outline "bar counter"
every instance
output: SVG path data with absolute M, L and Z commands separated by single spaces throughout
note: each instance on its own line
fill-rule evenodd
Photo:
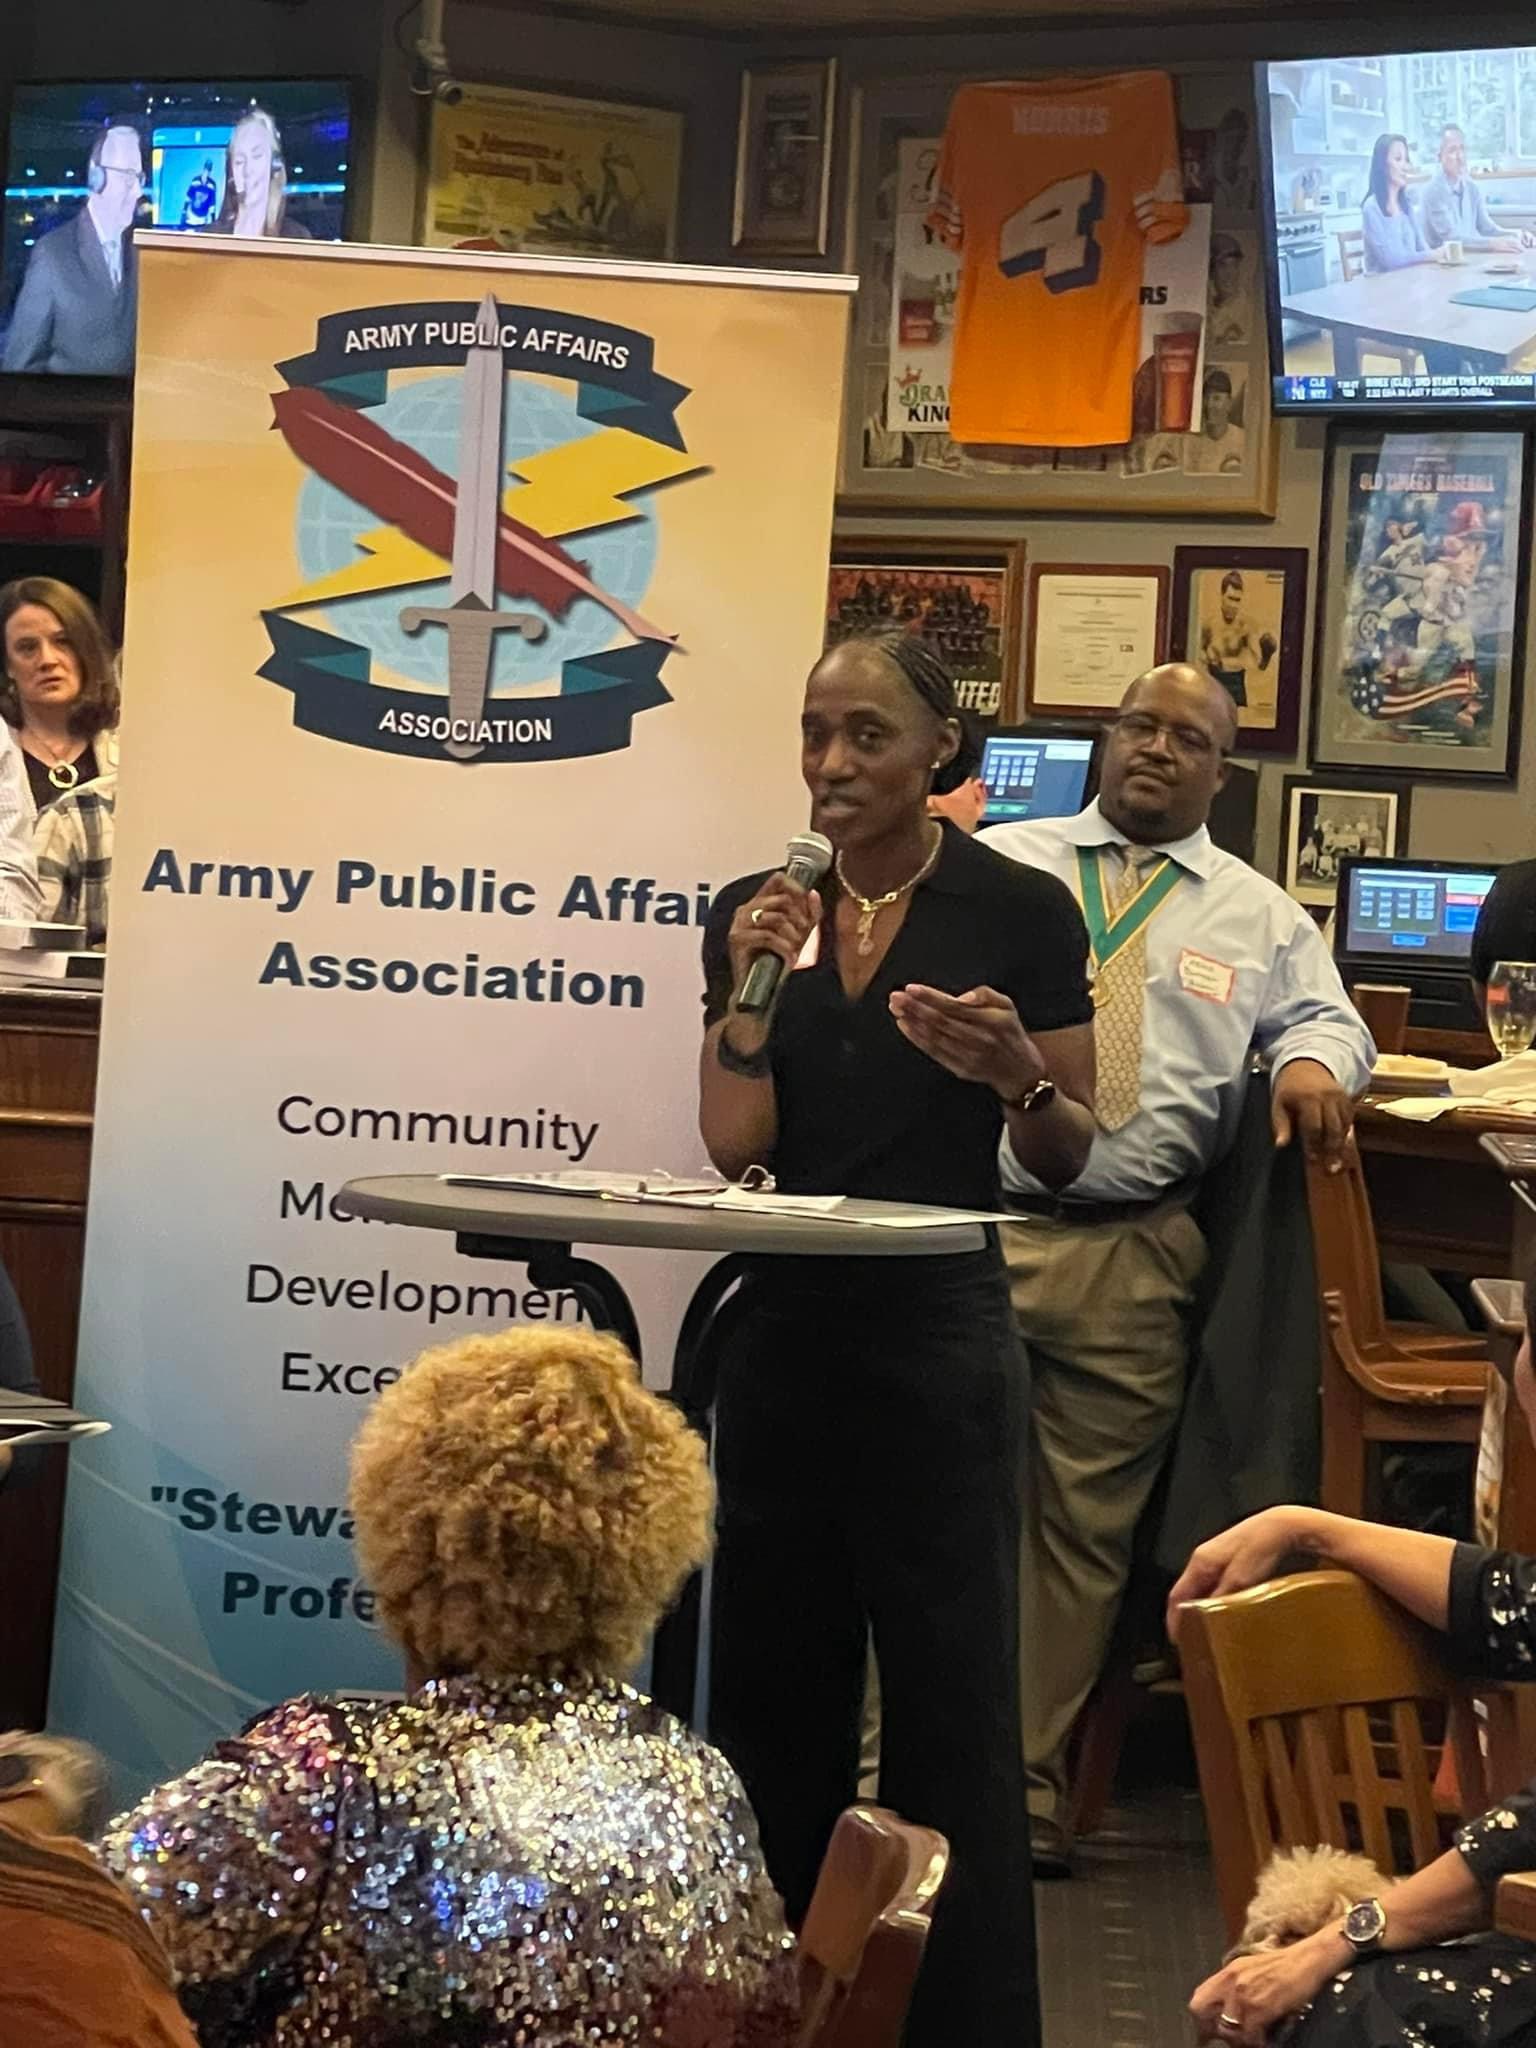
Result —
M 0 989 L 0 1252 L 31 1328 L 37 1371 L 45 1394 L 67 1400 L 73 1390 L 101 1001 L 99 993 L 63 988 Z M 43 1723 L 67 1453 L 55 1451 L 34 1484 L 0 1491 L 0 1727 Z

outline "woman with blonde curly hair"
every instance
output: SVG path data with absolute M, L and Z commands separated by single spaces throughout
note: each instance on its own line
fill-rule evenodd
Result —
M 473 1336 L 426 1353 L 381 1395 L 353 1446 L 351 1493 L 358 1551 L 385 1626 L 404 1649 L 410 1690 L 403 1703 L 300 1697 L 280 1707 L 109 1827 L 102 1849 L 169 1953 L 204 2048 L 462 2042 L 485 2048 L 576 2048 L 618 2040 L 673 2048 L 779 2048 L 794 2038 L 796 1999 L 792 1951 L 741 1785 L 721 1756 L 624 1683 L 660 1614 L 710 1549 L 713 1494 L 702 1445 L 674 1410 L 644 1389 L 622 1345 L 578 1328 Z

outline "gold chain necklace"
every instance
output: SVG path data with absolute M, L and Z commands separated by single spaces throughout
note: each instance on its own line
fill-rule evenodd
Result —
M 935 865 L 943 843 L 943 833 L 940 827 L 930 851 L 919 870 L 908 881 L 877 898 L 869 898 L 863 895 L 849 882 L 844 869 L 841 850 L 835 856 L 835 873 L 840 884 L 859 906 L 856 951 L 865 957 L 874 950 L 873 926 L 877 914 L 924 881 Z

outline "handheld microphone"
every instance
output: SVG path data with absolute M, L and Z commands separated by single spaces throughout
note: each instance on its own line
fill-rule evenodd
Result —
M 808 830 L 792 838 L 788 845 L 784 873 L 791 882 L 808 891 L 826 873 L 834 858 L 833 847 L 825 835 Z M 786 964 L 778 953 L 765 952 L 755 957 L 745 979 L 735 1007 L 745 1015 L 759 1015 L 768 1010 L 774 1002 Z

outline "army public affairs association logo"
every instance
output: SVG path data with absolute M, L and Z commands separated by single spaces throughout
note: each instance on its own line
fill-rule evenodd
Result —
M 275 426 L 306 471 L 294 528 L 300 587 L 263 615 L 273 650 L 259 674 L 291 692 L 299 728 L 352 746 L 464 763 L 571 758 L 627 747 L 635 714 L 670 702 L 660 672 L 678 637 L 648 616 L 645 602 L 658 555 L 655 491 L 704 468 L 688 454 L 674 415 L 688 388 L 656 373 L 652 338 L 602 321 L 495 301 L 383 305 L 322 318 L 311 353 L 277 365 L 287 387 L 273 397 Z M 393 371 L 444 371 L 393 380 Z

